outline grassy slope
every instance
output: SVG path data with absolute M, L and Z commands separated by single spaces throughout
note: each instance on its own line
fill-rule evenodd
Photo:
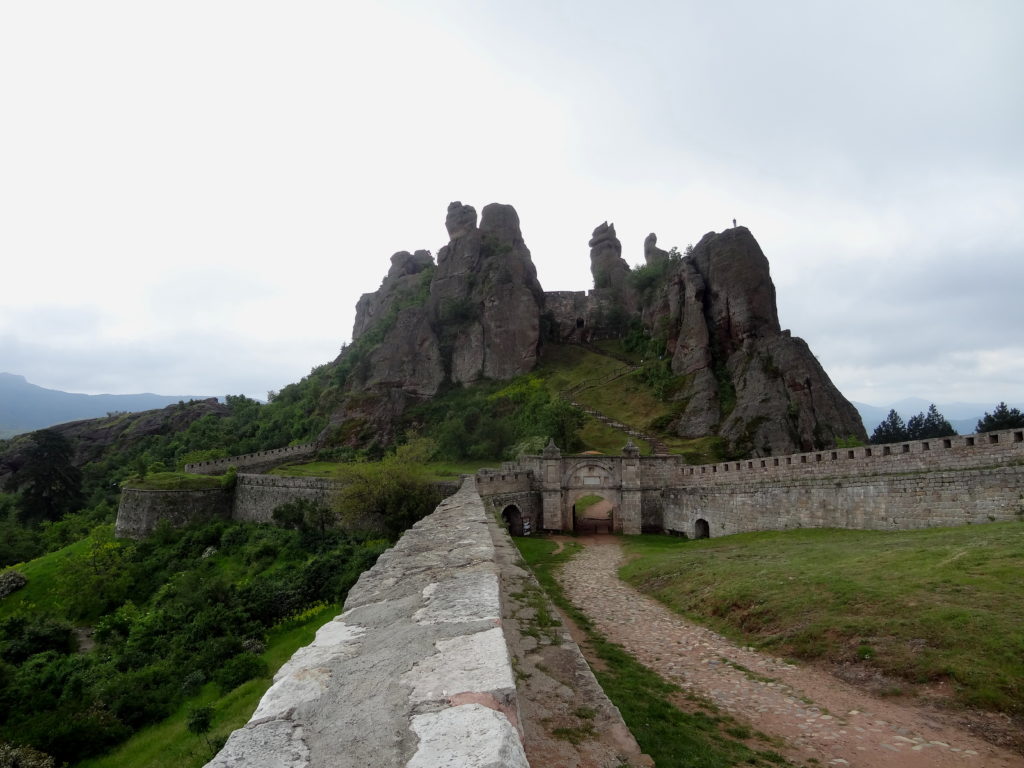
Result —
M 25 563 L 13 565 L 11 568 L 24 574 L 28 580 L 26 586 L 0 601 L 0 619 L 24 609 L 45 611 L 60 615 L 64 614 L 64 607 L 60 601 L 60 591 L 57 587 L 57 578 L 61 565 L 70 557 L 85 554 L 92 542 L 91 537 L 86 537 L 78 542 Z
M 685 699 L 678 688 L 639 663 L 619 646 L 609 642 L 597 632 L 589 620 L 567 600 L 552 572 L 579 550 L 579 545 L 571 544 L 558 554 L 552 554 L 556 544 L 549 540 L 533 538 L 516 538 L 516 543 L 538 580 L 554 601 L 587 635 L 589 647 L 602 663 L 590 664 L 604 691 L 617 707 L 642 749 L 654 759 L 659 768 L 721 768 L 738 765 L 767 766 L 787 763 L 771 749 L 761 749 L 757 742 L 766 742 L 766 737 L 751 733 L 704 701 L 689 699 L 686 708 L 675 705 Z M 754 743 L 754 747 L 738 739 Z
M 340 605 L 328 605 L 289 621 L 271 632 L 262 659 L 268 664 L 268 676 L 253 679 L 222 696 L 214 684 L 207 684 L 198 695 L 186 702 L 173 714 L 163 721 L 140 731 L 119 747 L 106 755 L 76 763 L 76 768 L 199 768 L 212 757 L 212 752 L 204 737 L 189 733 L 186 726 L 189 711 L 200 706 L 213 706 L 215 712 L 209 737 L 213 742 L 219 737 L 224 738 L 248 721 L 262 696 L 272 683 L 272 676 L 299 648 L 311 642 L 318 628 L 340 612 Z
M 1024 525 L 1016 522 L 957 528 L 893 532 L 822 530 L 755 533 L 692 542 L 668 537 L 649 536 L 627 539 L 627 550 L 637 556 L 620 571 L 624 579 L 682 613 L 779 654 L 808 659 L 859 660 L 910 683 L 949 679 L 960 703 L 1024 714 Z

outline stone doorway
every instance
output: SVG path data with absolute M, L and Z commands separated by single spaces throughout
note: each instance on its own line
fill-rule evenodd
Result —
M 612 533 L 614 529 L 614 515 L 615 511 L 613 503 L 602 495 L 590 493 L 580 497 L 572 504 L 573 529 L 576 533 L 587 534 Z
M 699 539 L 710 538 L 710 527 L 708 521 L 702 518 L 695 520 L 694 538 Z
M 509 504 L 502 510 L 501 515 L 504 524 L 512 536 L 525 536 L 523 517 L 522 513 L 518 506 L 514 504 Z

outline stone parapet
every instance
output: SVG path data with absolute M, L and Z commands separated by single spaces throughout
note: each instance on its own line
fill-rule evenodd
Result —
M 456 494 L 440 504 L 433 514 L 414 525 L 352 588 L 342 614 L 322 627 L 312 643 L 301 650 L 279 671 L 249 723 L 235 732 L 208 767 L 246 766 L 250 768 L 336 766 L 340 768 L 404 766 L 419 768 L 444 765 L 526 768 L 513 670 L 502 630 L 499 576 L 492 534 L 496 524 L 489 517 L 470 477 Z

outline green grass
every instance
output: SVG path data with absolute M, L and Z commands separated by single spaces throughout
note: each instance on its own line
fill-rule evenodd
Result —
M 24 587 L 0 601 L 0 619 L 24 609 L 33 613 L 42 612 L 63 615 L 66 610 L 60 600 L 60 591 L 56 587 L 59 572 L 64 562 L 70 558 L 83 555 L 88 549 L 91 543 L 91 537 L 87 537 L 59 550 L 46 554 L 27 563 L 17 564 L 10 567 L 22 573 L 28 580 Z
M 520 552 L 552 599 L 587 635 L 589 646 L 604 664 L 594 667 L 594 672 L 606 694 L 617 707 L 642 749 L 654 759 L 659 768 L 724 768 L 737 765 L 767 766 L 786 763 L 776 752 L 755 750 L 728 733 L 749 733 L 728 716 L 718 713 L 709 705 L 698 703 L 688 712 L 672 703 L 683 697 L 681 690 L 638 662 L 618 645 L 610 642 L 597 631 L 592 622 L 567 599 L 553 573 L 580 549 L 580 545 L 571 542 L 556 556 L 554 541 L 536 538 L 515 538 Z M 565 730 L 560 736 L 575 743 L 586 738 L 585 728 Z
M 196 490 L 215 489 L 222 486 L 223 480 L 222 476 L 202 475 L 174 472 L 148 473 L 144 479 L 134 478 L 125 482 L 124 487 L 127 488 L 149 490 Z
M 575 505 L 575 511 L 578 516 L 583 516 L 587 509 L 596 504 L 604 500 L 602 496 L 594 494 L 589 494 L 576 500 Z
M 142 730 L 107 755 L 75 763 L 76 768 L 197 768 L 207 763 L 213 755 L 204 738 L 188 732 L 186 725 L 189 710 L 202 706 L 213 706 L 215 714 L 209 735 L 212 742 L 218 737 L 224 738 L 248 721 L 262 696 L 271 685 L 273 675 L 298 649 L 312 641 L 318 628 L 340 612 L 340 605 L 326 605 L 285 623 L 271 632 L 263 658 L 270 670 L 267 676 L 251 680 L 222 696 L 214 684 L 207 684 L 197 696 L 187 701 L 172 715 L 163 721 Z
M 725 633 L 785 657 L 863 662 L 911 684 L 948 680 L 959 703 L 1018 714 L 1024 713 L 1024 524 L 997 523 L 978 526 L 898 532 L 818 530 L 755 533 L 696 541 L 660 536 L 631 537 L 624 546 L 635 557 L 619 573 L 625 580 L 680 612 Z

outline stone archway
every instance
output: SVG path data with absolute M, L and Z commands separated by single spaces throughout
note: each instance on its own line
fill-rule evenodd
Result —
M 695 521 L 694 532 L 694 538 L 697 539 L 710 538 L 710 526 L 707 520 L 703 518 L 700 518 Z
M 611 534 L 614 530 L 616 506 L 604 494 L 582 492 L 572 503 L 572 512 L 573 530 L 578 533 L 585 534 Z
M 522 512 L 517 504 L 507 504 L 502 511 L 501 515 L 503 522 L 512 536 L 523 536 L 524 532 L 523 517 Z
M 621 529 L 618 513 L 621 502 L 621 480 L 615 463 L 604 457 L 593 456 L 573 461 L 565 470 L 562 477 L 562 530 L 593 533 L 606 531 L 610 533 Z M 588 513 L 583 522 L 579 521 L 576 506 L 578 501 L 593 496 L 606 503 L 594 509 L 590 504 L 586 505 Z

